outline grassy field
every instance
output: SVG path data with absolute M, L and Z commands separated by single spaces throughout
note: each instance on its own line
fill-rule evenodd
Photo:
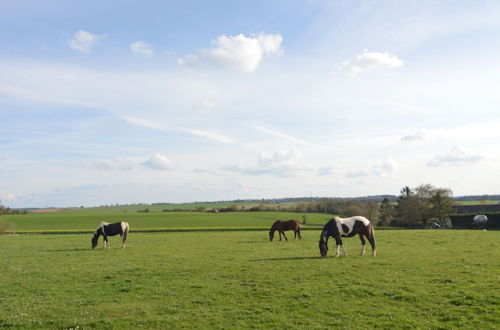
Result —
M 145 233 L 132 233 L 126 250 L 119 250 L 119 238 L 111 238 L 111 250 L 89 250 L 90 236 L 82 234 L 50 235 L 0 235 L 0 327 L 29 328 L 251 328 L 385 328 L 450 329 L 454 328 L 495 329 L 500 323 L 500 231 L 436 230 L 377 230 L 378 257 L 358 257 L 359 242 L 357 238 L 345 240 L 349 256 L 320 258 L 317 246 L 319 231 L 311 230 L 303 233 L 303 241 L 269 242 L 266 231 Z
M 266 228 L 271 226 L 276 219 L 295 219 L 302 221 L 303 214 L 297 213 L 273 212 L 231 212 L 218 214 L 202 212 L 152 212 L 148 213 L 128 212 L 109 212 L 104 209 L 100 211 L 89 209 L 76 209 L 49 213 L 36 213 L 21 215 L 6 215 L 1 218 L 15 225 L 17 231 L 30 230 L 95 230 L 102 221 L 114 222 L 119 221 L 128 221 L 132 232 L 136 229 L 194 227 L 257 227 Z M 324 224 L 333 215 L 323 214 L 306 214 L 308 223 Z

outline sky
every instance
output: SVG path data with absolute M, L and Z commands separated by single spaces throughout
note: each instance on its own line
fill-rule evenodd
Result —
M 50 1 L 0 0 L 0 203 L 13 208 L 91 206 L 115 204 L 206 201 L 292 197 L 348 197 L 387 194 L 398 195 L 402 187 L 429 183 L 437 187 L 450 188 L 455 196 L 499 193 L 500 169 L 500 1 L 381 1 L 261 0 L 243 1 Z

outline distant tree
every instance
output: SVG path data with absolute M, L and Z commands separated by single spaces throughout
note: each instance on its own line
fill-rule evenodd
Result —
M 370 200 L 363 203 L 364 205 L 364 210 L 362 214 L 374 223 L 378 223 L 379 213 L 379 208 L 378 204 L 373 201 Z
M 421 184 L 414 189 L 416 198 L 419 206 L 420 212 L 420 224 L 426 225 L 428 220 L 434 217 L 433 214 L 433 209 L 431 199 L 436 190 L 436 188 L 430 184 Z
M 429 184 L 421 184 L 412 190 L 407 186 L 402 189 L 399 197 L 396 209 L 396 216 L 402 225 L 426 225 L 432 219 L 438 219 L 442 224 L 451 212 L 454 202 L 452 198 L 452 193 L 450 189 L 442 188 L 437 188 Z
M 406 226 L 418 224 L 421 220 L 420 207 L 418 199 L 413 190 L 407 186 L 401 189 L 399 197 L 398 197 L 396 210 L 397 218 L 401 224 Z
M 392 202 L 387 198 L 384 198 L 381 203 L 379 209 L 379 225 L 386 226 L 390 225 L 394 215 L 394 206 Z
M 452 192 L 450 189 L 438 188 L 434 192 L 430 199 L 431 205 L 432 215 L 438 219 L 441 224 L 444 224 L 444 221 L 449 215 L 452 211 L 452 207 L 454 203 L 452 196 Z

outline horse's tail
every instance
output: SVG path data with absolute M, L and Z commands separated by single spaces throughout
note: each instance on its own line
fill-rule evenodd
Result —
M 128 238 L 129 228 L 129 224 L 126 222 L 122 222 L 122 228 L 123 232 L 122 237 L 122 248 L 126 247 L 125 246 L 125 244 Z
M 372 255 L 375 256 L 376 254 L 376 248 L 375 235 L 374 228 L 373 224 L 370 223 L 368 226 L 368 239 L 372 248 Z

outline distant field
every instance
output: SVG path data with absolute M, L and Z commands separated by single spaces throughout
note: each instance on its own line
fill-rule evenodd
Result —
M 148 210 L 151 212 L 157 212 L 177 210 L 185 210 L 194 211 L 198 208 L 203 208 L 207 210 L 227 208 L 232 206 L 236 206 L 241 209 L 241 208 L 248 209 L 255 206 L 263 205 L 270 208 L 277 208 L 278 206 L 289 205 L 287 204 L 281 204 L 263 203 L 244 201 L 237 201 L 233 202 L 198 202 L 190 203 L 168 204 L 168 203 L 133 205 L 119 205 L 95 207 L 83 208 L 79 208 L 80 211 L 88 213 L 95 213 L 93 212 L 104 213 L 129 212 L 134 212 Z M 69 210 L 75 210 L 74 208 Z
M 216 214 L 204 212 L 151 212 L 147 213 L 133 212 L 109 212 L 104 208 L 100 209 L 72 209 L 49 213 L 34 213 L 23 215 L 5 215 L 1 218 L 14 224 L 17 231 L 28 230 L 94 230 L 103 221 L 111 222 L 126 221 L 130 224 L 131 230 L 138 229 L 161 228 L 200 227 L 270 227 L 272 223 L 278 219 L 295 219 L 302 221 L 303 214 L 299 213 L 273 212 L 229 212 Z M 327 214 L 306 214 L 308 223 L 323 224 L 333 217 Z
M 476 201 L 456 201 L 454 202 L 458 205 L 484 205 L 499 204 L 500 202 L 500 200 L 486 200 L 478 201 L 474 200 Z
M 440 329 L 497 329 L 500 322 L 500 264 L 500 231 L 444 230 L 383 230 L 376 232 L 379 256 L 358 257 L 359 240 L 355 238 L 345 240 L 349 256 L 320 258 L 317 246 L 318 231 L 305 231 L 303 241 L 269 242 L 266 231 L 163 233 L 131 233 L 127 249 L 119 250 L 119 239 L 111 238 L 111 250 L 89 250 L 89 235 L 0 235 L 0 327 L 65 329 L 88 328 L 201 328 L 205 329 L 260 328 L 273 329 L 280 328 L 329 329 L 333 328 Z

